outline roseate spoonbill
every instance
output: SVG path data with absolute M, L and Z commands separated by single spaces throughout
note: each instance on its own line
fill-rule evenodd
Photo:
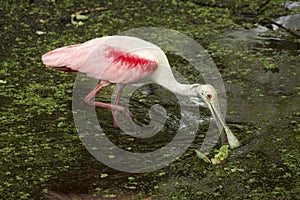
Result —
M 216 122 L 220 132 L 225 131 L 229 145 L 234 148 L 239 146 L 239 142 L 230 130 L 221 114 L 218 101 L 217 93 L 213 86 L 209 85 L 193 84 L 182 84 L 176 81 L 174 77 L 167 58 L 163 51 L 158 47 L 151 43 L 138 38 L 125 36 L 107 36 L 90 40 L 81 44 L 77 44 L 59 48 L 51 51 L 42 56 L 43 63 L 48 67 L 68 72 L 80 72 L 84 73 L 88 76 L 101 80 L 99 84 L 86 96 L 85 101 L 92 105 L 112 109 L 113 113 L 115 127 L 118 127 L 116 115 L 118 111 L 127 113 L 129 115 L 130 112 L 123 107 L 118 105 L 121 92 L 127 84 L 142 82 L 148 80 L 158 84 L 176 94 L 187 96 L 200 97 L 208 106 Z M 113 104 L 93 101 L 92 98 L 104 87 L 114 83 L 117 84 L 117 93 Z

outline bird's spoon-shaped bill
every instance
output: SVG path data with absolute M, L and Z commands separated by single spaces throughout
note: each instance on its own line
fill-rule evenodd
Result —
M 219 107 L 218 101 L 217 100 L 215 101 L 206 101 L 207 104 L 215 120 L 220 132 L 222 133 L 223 129 L 225 129 L 226 137 L 227 135 L 227 140 L 231 148 L 236 148 L 240 146 L 240 144 L 238 140 L 234 135 L 227 125 L 221 114 Z

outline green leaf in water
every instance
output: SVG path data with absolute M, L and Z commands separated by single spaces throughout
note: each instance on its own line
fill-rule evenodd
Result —
M 76 26 L 80 26 L 84 24 L 82 21 L 83 20 L 89 19 L 88 18 L 88 16 L 83 15 L 76 13 L 77 14 L 72 14 L 71 17 L 71 23 Z
M 213 165 L 220 164 L 221 163 L 219 159 L 213 158 L 212 157 L 211 162 Z
M 133 177 L 128 177 L 129 182 L 130 181 L 134 181 L 136 179 Z
M 76 19 L 79 20 L 84 20 L 88 19 L 88 16 L 79 14 L 75 14 Z
M 215 155 L 215 158 L 220 160 L 221 161 L 225 160 L 228 156 L 229 149 L 229 145 L 223 145 L 218 152 L 219 153 Z
M 107 176 L 109 175 L 104 173 L 100 175 L 100 178 L 104 178 L 109 177 Z
M 210 163 L 211 163 L 210 159 L 205 155 L 199 151 L 197 150 L 195 150 L 196 154 L 199 158 L 204 160 L 205 162 Z
M 212 164 L 216 165 L 214 164 L 219 164 L 223 161 L 226 160 L 227 156 L 228 158 L 229 146 L 230 145 L 224 145 L 222 146 L 221 147 L 219 151 L 218 149 L 218 153 L 214 156 L 215 157 L 211 159 L 212 163 Z
M 217 151 L 218 153 L 213 157 L 215 158 L 210 159 L 205 155 L 199 151 L 197 150 L 195 150 L 196 153 L 199 158 L 204 160 L 204 161 L 208 163 L 212 163 L 214 165 L 219 164 L 223 161 L 227 159 L 229 150 L 229 145 L 224 145 Z

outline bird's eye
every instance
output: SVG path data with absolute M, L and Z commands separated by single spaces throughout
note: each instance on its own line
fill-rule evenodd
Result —
M 207 96 L 206 97 L 209 99 L 213 98 L 211 97 L 213 96 L 209 93 L 205 95 Z

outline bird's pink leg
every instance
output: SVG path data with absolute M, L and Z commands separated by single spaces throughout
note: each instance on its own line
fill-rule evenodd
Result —
M 117 93 L 113 105 L 111 104 L 100 102 L 93 101 L 91 100 L 102 88 L 111 84 L 109 81 L 101 80 L 101 81 L 96 88 L 95 88 L 85 97 L 85 101 L 89 104 L 94 105 L 100 107 L 111 109 L 113 111 L 114 125 L 115 128 L 118 128 L 117 117 L 117 111 L 125 112 L 125 114 L 129 117 L 131 117 L 131 115 L 129 111 L 125 108 L 121 106 L 118 105 L 120 98 L 121 93 L 123 90 L 125 86 L 126 85 L 121 85 L 117 86 Z
M 114 103 L 113 104 L 117 106 L 118 106 L 121 95 L 122 92 L 125 86 L 124 84 L 117 84 L 117 89 L 116 96 L 114 100 Z M 113 117 L 114 121 L 114 126 L 115 128 L 119 128 L 117 118 L 118 111 L 114 110 L 112 110 Z M 128 115 L 130 115 L 129 113 Z
M 103 80 L 101 80 L 100 84 L 95 88 L 85 97 L 85 101 L 89 104 L 97 106 L 114 110 L 119 111 L 126 111 L 126 109 L 124 107 L 116 105 L 114 105 L 106 103 L 93 101 L 91 100 L 102 88 L 111 84 L 110 82 Z

